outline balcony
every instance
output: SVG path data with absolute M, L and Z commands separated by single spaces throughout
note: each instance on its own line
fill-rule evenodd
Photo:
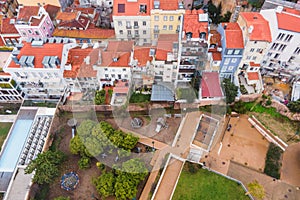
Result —
M 154 33 L 159 33 L 160 31 L 158 29 L 154 29 Z
M 126 25 L 126 29 L 132 29 L 132 26 L 130 26 Z
M 141 36 L 139 34 L 135 34 L 134 37 L 139 38 Z
M 139 27 L 140 26 L 136 25 L 135 24 L 134 29 L 139 29 Z

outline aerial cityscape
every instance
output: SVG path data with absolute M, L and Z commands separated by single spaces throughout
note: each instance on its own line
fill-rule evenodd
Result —
M 300 0 L 43 0 L 0 0 L 0 200 L 220 200 L 300 200 Z

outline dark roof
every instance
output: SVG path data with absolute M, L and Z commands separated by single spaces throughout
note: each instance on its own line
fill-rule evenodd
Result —
M 174 101 L 174 93 L 172 89 L 171 88 L 164 85 L 159 84 L 152 86 L 151 101 Z

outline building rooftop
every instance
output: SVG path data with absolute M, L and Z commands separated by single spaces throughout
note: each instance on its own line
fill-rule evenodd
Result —
M 221 61 L 222 59 L 221 52 L 212 52 L 212 57 L 213 61 Z
M 223 23 L 221 24 L 224 29 L 225 32 L 226 48 L 236 48 L 243 49 L 244 47 L 244 43 L 243 38 L 242 31 L 238 23 L 234 22 L 229 22 L 227 23 Z
M 203 10 L 186 10 L 184 17 L 183 30 L 184 32 L 185 30 L 185 34 L 190 33 L 188 32 L 192 33 L 192 38 L 200 38 L 200 33 L 205 33 L 205 38 L 207 41 L 208 37 L 208 15 L 206 12 L 205 14 Z
M 218 72 L 203 72 L 202 75 L 201 84 L 202 98 L 208 98 L 223 97 L 223 94 L 221 89 L 219 76 Z
M 150 9 L 151 3 L 150 5 L 150 0 L 145 0 L 133 1 L 129 2 L 126 0 L 115 0 L 113 3 L 113 16 L 149 16 L 150 14 Z
M 152 86 L 151 101 L 172 101 L 176 100 L 174 98 L 175 95 L 171 88 L 170 88 L 167 86 L 160 84 L 155 84 L 153 85 Z
M 58 29 L 56 28 L 53 33 L 53 36 L 61 37 L 78 38 L 99 39 L 103 39 L 114 38 L 115 36 L 115 31 L 112 29 L 91 28 L 90 27 L 89 29 L 90 25 L 86 30 L 72 30 Z
M 68 59 L 66 65 L 70 64 L 72 66 L 71 70 L 64 70 L 64 72 L 63 76 L 66 78 L 87 77 L 96 77 L 97 73 L 97 71 L 93 69 L 93 65 L 98 61 L 99 49 L 88 48 L 84 49 L 83 49 L 79 47 L 75 47 L 77 48 L 70 49 L 68 55 Z
M 60 7 L 54 5 L 48 4 L 44 6 L 44 8 L 49 15 L 49 17 L 52 19 L 50 20 L 55 20 L 55 19 L 57 15 L 60 10 Z
M 259 76 L 258 72 L 247 72 L 248 80 L 259 80 Z
M 222 47 L 221 40 L 221 36 L 216 30 L 212 30 L 210 31 L 211 35 L 210 40 L 210 44 L 214 44 L 220 47 L 221 45 Z
M 178 42 L 178 34 L 160 34 L 157 42 L 156 53 L 156 59 L 159 60 L 167 60 L 167 54 L 173 51 L 173 46 L 175 42 Z
M 89 18 L 85 16 L 80 14 L 81 15 L 76 15 L 78 16 L 74 19 L 68 20 L 63 20 L 57 25 L 58 29 L 64 28 L 67 29 L 72 29 L 76 28 L 77 29 L 81 29 L 86 30 L 91 21 L 90 20 Z
M 153 60 L 153 56 L 150 56 L 150 49 L 152 48 L 148 47 L 146 48 L 142 47 L 140 48 L 135 48 L 134 51 L 134 59 L 138 61 L 138 66 L 146 66 L 146 65 L 148 61 L 152 61 Z
M 300 32 L 300 25 L 299 27 L 300 21 L 300 15 L 292 15 L 288 13 L 283 12 L 281 13 L 276 13 L 278 26 L 279 29 L 288 30 L 286 31 Z
M 1 31 L 0 29 L 1 34 L 19 34 L 17 30 L 14 25 L 14 23 L 16 19 L 14 18 L 3 18 L 1 22 Z
M 182 2 L 178 0 L 160 0 L 156 2 L 159 2 L 159 9 L 164 10 L 178 10 L 179 8 L 179 2 Z M 155 2 L 155 1 L 156 0 L 152 1 L 152 7 L 153 9 L 156 3 Z
M 20 50 L 20 52 L 17 56 L 17 58 L 20 62 L 20 58 L 23 56 L 33 56 L 34 58 L 33 62 L 34 68 L 43 68 L 43 63 L 42 63 L 45 56 L 58 56 L 58 59 L 61 60 L 62 56 L 63 48 L 64 44 L 60 43 L 46 43 L 41 46 L 35 46 L 30 42 L 23 42 L 23 46 L 24 45 Z M 11 68 L 19 68 L 22 67 L 18 64 L 17 64 L 12 60 L 8 67 Z M 56 67 L 58 68 L 61 66 L 59 65 Z
M 33 16 L 38 16 L 39 11 L 40 7 L 38 6 L 26 6 L 20 7 L 19 5 L 19 11 L 17 16 L 17 20 L 23 21 L 25 22 L 29 22 L 30 18 Z
M 272 42 L 272 39 L 270 30 L 269 26 L 269 22 L 265 19 L 263 17 L 260 13 L 254 12 L 241 12 L 240 15 L 246 22 L 248 30 L 250 28 L 252 28 L 253 29 L 251 33 L 249 33 L 249 39 L 253 41 L 263 41 Z

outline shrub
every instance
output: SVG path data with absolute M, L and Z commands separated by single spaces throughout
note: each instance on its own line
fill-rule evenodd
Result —
M 270 143 L 268 151 L 266 157 L 265 167 L 264 172 L 265 173 L 270 176 L 274 178 L 279 179 L 280 177 L 281 159 L 281 156 L 283 152 L 281 148 L 277 146 L 273 143 Z
M 84 156 L 83 158 L 82 156 L 78 162 L 79 168 L 81 169 L 85 169 L 90 168 L 90 159 L 91 158 L 87 157 Z

